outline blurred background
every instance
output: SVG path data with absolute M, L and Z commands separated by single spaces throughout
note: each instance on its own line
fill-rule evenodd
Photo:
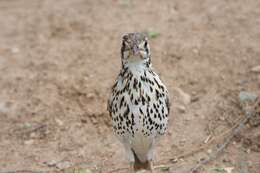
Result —
M 178 173 L 189 170 L 192 166 L 212 153 L 214 147 L 220 140 L 207 147 L 211 139 L 216 139 L 236 124 L 244 116 L 241 106 L 243 99 L 252 101 L 259 94 L 260 88 L 260 1 L 252 0 L 189 0 L 185 1 L 171 0 L 158 1 L 154 0 L 58 0 L 0 0 L 0 7 L 0 172 L 33 172 L 100 173 L 117 172 L 126 173 L 127 169 L 117 170 L 128 166 L 122 146 L 112 133 L 111 122 L 105 105 L 112 85 L 121 67 L 120 56 L 121 38 L 123 34 L 130 32 L 145 32 L 149 35 L 153 65 L 170 91 L 172 106 L 168 133 L 162 139 L 157 148 L 156 164 L 170 165 L 156 170 L 160 172 Z M 231 142 L 222 155 L 202 168 L 199 172 L 256 173 L 260 171 L 260 133 L 259 123 L 253 126 L 247 125 L 245 130 Z M 203 146 L 200 152 L 191 152 Z

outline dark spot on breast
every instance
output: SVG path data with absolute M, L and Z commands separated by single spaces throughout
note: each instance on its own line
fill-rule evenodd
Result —
M 153 92 L 153 89 L 150 85 L 150 92 Z
M 137 90 L 137 88 L 138 80 L 135 78 L 134 77 L 133 88 Z
M 142 115 L 143 113 L 143 112 L 141 108 L 139 108 L 139 111 Z
M 129 108 L 129 106 L 127 106 L 127 108 L 123 114 L 124 119 L 125 118 L 128 118 L 128 115 L 130 111 Z
M 158 100 L 160 96 L 160 94 L 158 90 L 156 88 L 155 92 L 156 90 L 156 99 Z
M 145 100 L 144 96 L 141 97 L 142 101 L 142 105 L 145 105 Z
M 119 107 L 121 108 L 123 104 L 124 100 L 124 95 L 121 99 Z

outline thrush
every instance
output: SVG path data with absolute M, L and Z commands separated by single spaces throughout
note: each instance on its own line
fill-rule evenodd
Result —
M 150 49 L 147 37 L 141 33 L 130 33 L 122 36 L 121 57 L 122 67 L 114 85 L 113 84 L 111 96 L 108 100 L 108 110 L 112 119 L 113 130 L 118 138 L 124 146 L 130 165 L 130 172 L 134 173 L 142 169 L 148 170 L 152 173 L 153 169 L 154 149 L 160 137 L 165 134 L 167 128 L 169 111 L 170 111 L 168 92 L 166 87 L 162 82 L 159 77 L 154 71 L 152 67 Z

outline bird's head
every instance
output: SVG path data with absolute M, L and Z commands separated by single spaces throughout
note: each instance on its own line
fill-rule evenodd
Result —
M 123 66 L 126 66 L 130 64 L 144 64 L 148 66 L 150 65 L 150 48 L 149 46 L 147 37 L 144 34 L 140 33 L 128 33 L 122 37 L 121 57 Z

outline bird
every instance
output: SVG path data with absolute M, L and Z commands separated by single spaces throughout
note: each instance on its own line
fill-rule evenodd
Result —
M 159 140 L 166 132 L 168 124 L 168 118 L 170 110 L 170 106 L 168 90 L 152 67 L 151 58 L 150 47 L 148 43 L 148 37 L 143 33 L 136 32 L 124 34 L 122 38 L 121 55 L 121 69 L 111 90 L 110 96 L 108 99 L 107 108 L 112 120 L 112 124 L 115 135 L 124 146 L 130 166 L 129 171 L 133 173 L 143 170 L 154 172 L 153 164 L 155 147 Z

